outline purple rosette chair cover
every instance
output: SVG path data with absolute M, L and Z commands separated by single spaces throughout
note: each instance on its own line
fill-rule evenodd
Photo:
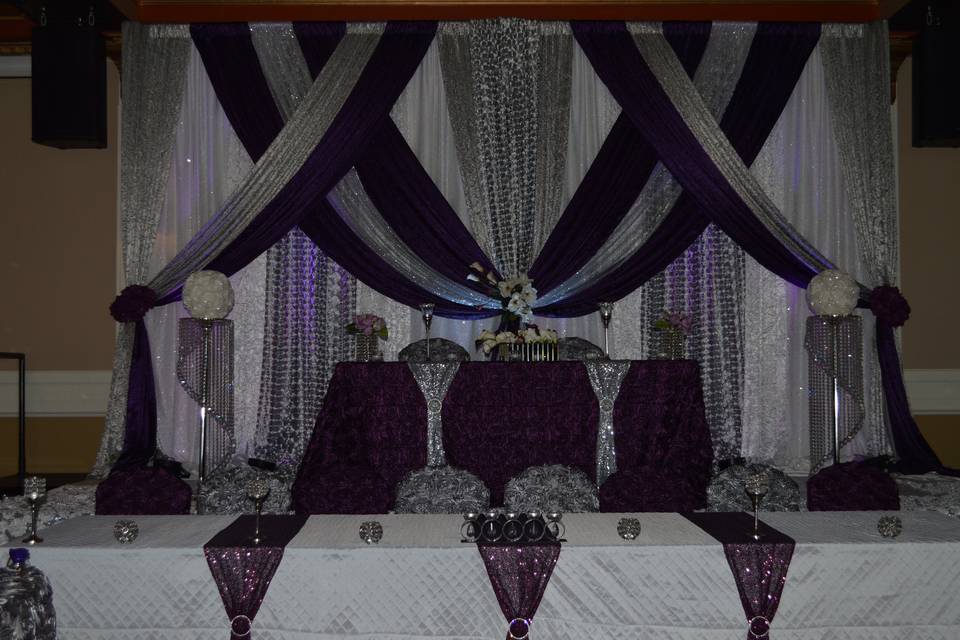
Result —
M 485 511 L 490 503 L 490 491 L 484 483 L 474 475 L 464 470 L 446 466 L 441 467 L 427 467 L 410 473 L 398 485 L 394 512 L 399 513 L 441 514 L 454 513 L 477 513 Z
M 680 472 L 668 472 L 656 467 L 643 467 L 627 471 L 619 471 L 610 476 L 599 489 L 600 512 L 673 512 L 694 511 L 707 506 L 700 478 Z
M 897 485 L 891 475 L 875 465 L 863 462 L 847 462 L 826 467 L 807 480 L 807 509 L 813 511 L 900 510 L 900 503 Z
M 528 637 L 531 623 L 560 554 L 561 543 L 505 544 L 478 543 L 478 547 L 500 607 L 508 623 L 506 640 L 522 640 Z
M 321 514 L 325 513 L 346 514 L 364 514 L 387 513 L 393 501 L 392 492 L 388 484 L 373 466 L 360 464 L 338 464 L 326 468 L 312 469 L 309 473 L 298 478 L 293 504 L 294 511 L 298 514 Z
M 99 515 L 172 515 L 189 514 L 191 509 L 192 489 L 186 482 L 160 467 L 149 466 L 114 469 L 97 487 L 95 513 Z
M 720 471 L 715 475 L 707 489 L 707 511 L 719 512 L 752 511 L 752 503 L 745 490 L 744 483 L 750 475 L 759 473 L 767 475 L 769 481 L 769 489 L 763 498 L 761 505 L 762 511 L 799 511 L 801 502 L 799 486 L 796 481 L 780 470 L 768 465 L 754 463 L 752 464 L 734 464 Z
M 569 513 L 574 512 L 595 512 L 599 510 L 599 504 L 596 485 L 583 471 L 562 465 L 546 465 L 528 468 L 507 483 L 504 501 L 507 510 L 522 513 L 538 512 L 542 513 L 553 512 Z

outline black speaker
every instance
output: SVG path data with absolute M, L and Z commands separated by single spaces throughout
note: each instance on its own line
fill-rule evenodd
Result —
M 912 68 L 913 80 L 912 130 L 914 147 L 960 147 L 960 10 L 952 3 L 928 2 L 926 9 L 925 23 L 914 43 Z
M 73 25 L 39 26 L 32 31 L 32 140 L 36 143 L 63 149 L 78 148 L 105 148 L 107 144 L 107 125 L 105 48 L 102 35 L 92 27 Z

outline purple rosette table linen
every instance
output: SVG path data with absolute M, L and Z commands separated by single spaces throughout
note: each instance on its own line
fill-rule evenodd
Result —
M 274 574 L 282 559 L 285 547 L 305 524 L 307 516 L 266 515 L 262 516 L 260 529 L 262 540 L 258 545 L 252 545 L 249 540 L 254 530 L 254 516 L 246 515 L 238 518 L 204 545 L 204 554 L 221 596 L 230 624 L 231 640 L 252 637 L 252 623 L 262 603 Z
M 560 554 L 562 544 L 554 543 L 510 544 L 478 543 L 478 547 L 500 607 L 508 623 L 507 640 L 527 638 L 533 617 L 537 610 Z
M 447 463 L 475 474 L 490 488 L 492 506 L 501 505 L 506 482 L 530 466 L 560 464 L 580 469 L 595 482 L 599 405 L 582 362 L 522 363 L 462 363 L 459 368 L 444 398 L 442 410 L 443 442 Z M 392 507 L 392 493 L 403 476 L 427 464 L 427 410 L 424 398 L 406 363 L 338 363 L 293 487 L 293 500 L 296 513 L 357 513 L 360 505 L 368 513 L 382 513 Z M 644 479 L 679 476 L 690 497 L 683 504 L 704 505 L 713 451 L 704 411 L 699 366 L 693 361 L 632 361 L 613 408 L 618 470 L 645 469 Z M 363 483 L 348 482 L 346 468 L 363 479 Z M 383 485 L 391 495 L 384 507 Z M 635 503 L 621 510 L 638 510 Z
M 742 512 L 726 513 L 692 513 L 683 515 L 722 543 L 727 560 L 735 580 L 747 622 L 747 640 L 768 640 L 770 628 L 780 602 L 795 545 L 792 538 L 760 521 L 759 526 L 761 537 L 759 541 L 753 539 L 753 518 Z
M 875 465 L 862 462 L 847 462 L 826 467 L 807 480 L 807 508 L 811 511 L 847 511 L 900 510 L 899 490 L 891 475 Z
M 119 468 L 114 469 L 107 478 L 98 484 L 95 496 L 95 514 L 100 515 L 175 515 L 190 514 L 192 490 L 186 482 L 160 467 L 145 467 Z

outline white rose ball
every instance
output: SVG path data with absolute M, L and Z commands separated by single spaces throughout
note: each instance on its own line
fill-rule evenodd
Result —
M 859 295 L 859 288 L 855 280 L 847 273 L 837 270 L 825 270 L 813 278 L 808 285 L 807 292 L 808 304 L 815 314 L 830 316 L 847 316 L 856 308 Z
M 231 311 L 234 305 L 234 293 L 229 280 L 225 275 L 219 272 L 210 270 L 194 272 L 186 280 L 183 290 L 183 303 L 193 317 L 208 320 L 225 318 Z

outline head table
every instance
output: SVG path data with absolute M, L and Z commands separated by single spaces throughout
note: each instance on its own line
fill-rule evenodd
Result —
M 310 516 L 287 545 L 252 626 L 253 639 L 407 639 L 446 638 L 488 640 L 504 638 L 505 623 L 476 545 L 460 543 L 460 516 L 388 515 Z M 797 541 L 780 605 L 769 635 L 774 639 L 954 640 L 960 636 L 960 521 L 932 512 L 901 513 L 903 533 L 893 541 L 877 534 L 878 512 L 763 513 L 763 521 Z M 742 640 L 747 636 L 741 601 L 721 544 L 680 513 L 640 513 L 641 537 L 630 543 L 617 536 L 618 514 L 566 514 L 566 539 L 529 631 L 532 639 L 553 640 L 595 638 L 627 639 Z M 32 549 L 31 563 L 46 573 L 52 585 L 60 640 L 226 639 L 230 636 L 227 616 L 202 547 L 236 519 L 232 516 L 138 516 L 139 538 L 122 546 L 112 535 L 115 517 L 92 516 L 75 519 L 44 532 L 46 541 Z M 367 546 L 357 534 L 361 521 L 375 519 L 383 525 L 381 543 Z
M 390 510 L 394 488 L 410 471 L 445 463 L 475 474 L 489 487 L 492 505 L 500 506 L 508 480 L 531 466 L 561 464 L 583 471 L 590 480 L 605 485 L 607 471 L 630 471 L 613 476 L 610 485 L 629 485 L 634 474 L 640 484 L 662 486 L 658 502 L 643 499 L 611 510 L 665 511 L 703 508 L 714 455 L 705 415 L 700 370 L 696 361 L 656 361 L 406 363 L 402 362 L 340 363 L 336 366 L 291 492 L 297 513 L 375 513 Z

